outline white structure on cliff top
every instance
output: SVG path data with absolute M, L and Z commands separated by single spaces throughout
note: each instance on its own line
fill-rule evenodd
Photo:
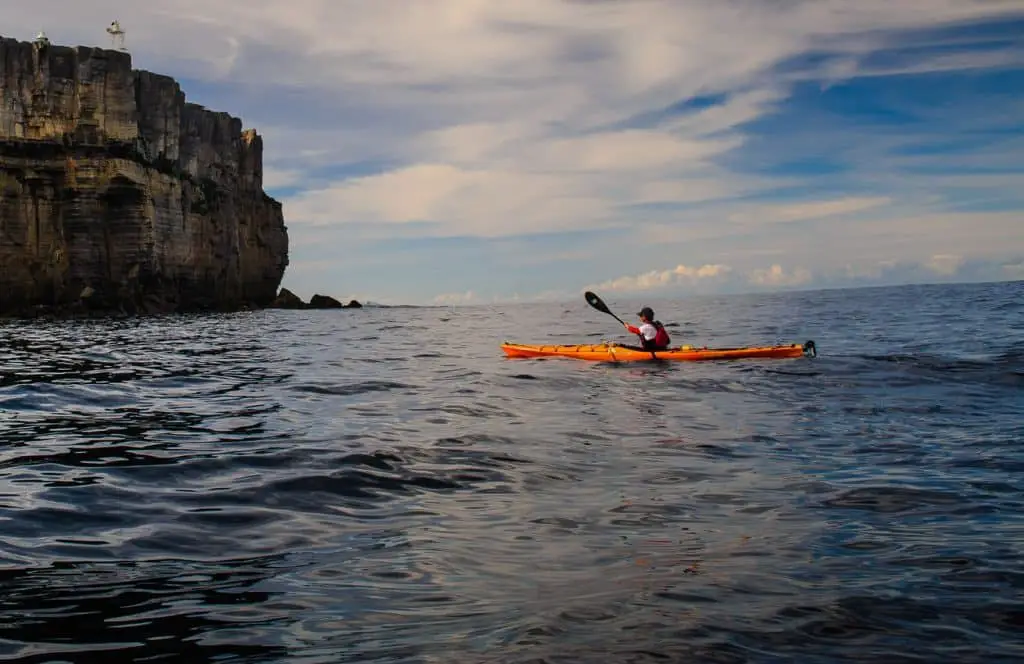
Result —
M 106 29 L 107 32 L 111 37 L 112 46 L 122 51 L 126 50 L 124 43 L 125 33 L 122 29 L 118 20 L 114 20 Z

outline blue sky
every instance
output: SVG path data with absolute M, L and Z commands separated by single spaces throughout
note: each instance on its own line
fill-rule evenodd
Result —
M 240 117 L 264 136 L 265 188 L 283 203 L 291 241 L 291 262 L 283 284 L 306 298 L 315 292 L 395 304 L 451 303 L 574 298 L 585 288 L 631 297 L 927 281 L 1024 279 L 1024 4 L 999 0 L 594 0 L 427 0 L 266 2 L 171 0 L 149 2 L 40 0 L 5 9 L 4 35 L 31 39 L 40 28 L 56 43 L 105 44 L 108 21 L 120 18 L 136 66 L 176 76 L 190 100 Z

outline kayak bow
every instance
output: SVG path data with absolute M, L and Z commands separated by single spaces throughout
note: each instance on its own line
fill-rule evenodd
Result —
M 621 345 L 614 343 L 563 345 L 534 345 L 505 342 L 500 346 L 508 358 L 528 358 L 561 357 L 592 361 L 626 362 L 659 360 L 666 361 L 692 361 L 725 360 L 758 358 L 777 359 L 816 356 L 816 344 L 810 340 L 802 344 L 731 348 L 697 348 L 690 346 L 675 347 L 660 351 L 649 351 L 636 346 Z

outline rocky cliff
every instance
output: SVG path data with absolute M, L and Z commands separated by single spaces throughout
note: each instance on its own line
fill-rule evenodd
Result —
M 288 262 L 288 239 L 281 205 L 262 190 L 262 140 L 253 130 L 243 130 L 239 119 L 187 102 L 178 84 L 169 77 L 132 69 L 130 55 L 119 51 L 18 41 L 0 37 L 0 314 L 38 310 L 43 305 L 59 309 L 122 309 L 126 311 L 229 309 L 266 306 L 273 301 Z

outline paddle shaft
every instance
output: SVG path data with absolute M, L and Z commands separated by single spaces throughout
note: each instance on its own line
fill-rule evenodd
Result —
M 585 294 L 585 299 L 591 306 L 599 311 L 610 315 L 625 327 L 626 323 L 610 310 L 600 297 L 588 290 Z M 642 348 L 644 340 L 642 334 L 636 333 L 641 343 Z M 652 350 L 652 358 L 654 356 Z

